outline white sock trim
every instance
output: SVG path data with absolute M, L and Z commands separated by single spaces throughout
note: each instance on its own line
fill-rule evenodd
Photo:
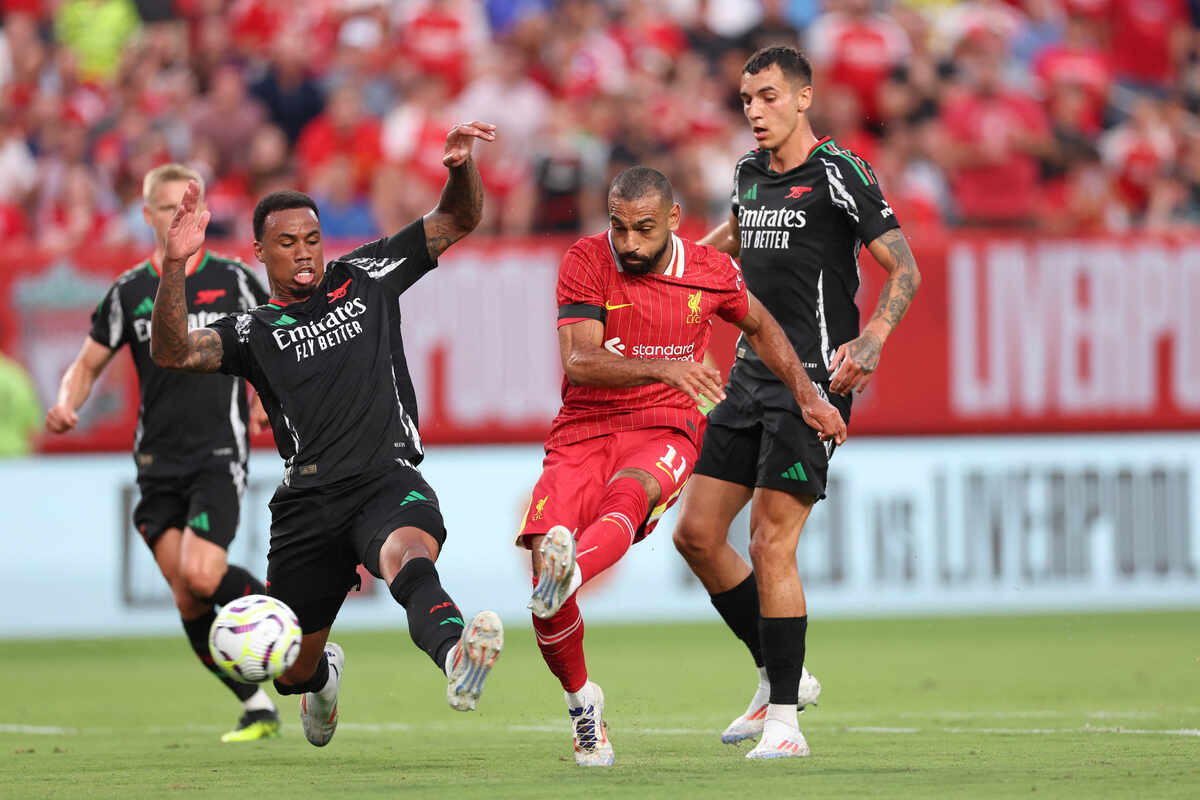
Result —
M 275 706 L 269 696 L 263 689 L 259 688 L 253 695 L 243 701 L 243 706 L 245 711 L 260 711 L 275 710 Z
M 568 584 L 567 594 L 566 595 L 568 598 L 580 588 L 582 584 L 582 579 L 581 572 L 577 564 L 575 566 L 572 575 Z
M 594 703 L 594 693 L 592 690 L 593 685 L 589 679 L 577 692 L 566 692 L 566 697 L 569 708 L 581 708 L 587 705 Z
M 798 708 L 796 704 L 768 704 L 766 721 L 775 721 L 787 725 L 788 727 L 798 729 L 798 719 L 797 721 Z

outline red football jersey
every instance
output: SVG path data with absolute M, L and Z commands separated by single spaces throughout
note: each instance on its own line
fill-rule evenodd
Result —
M 578 240 L 566 254 L 560 267 L 556 294 L 559 308 L 559 326 L 589 318 L 603 320 L 605 349 L 621 357 L 701 361 L 710 341 L 713 317 L 739 322 L 748 312 L 748 294 L 739 268 L 731 257 L 711 247 L 698 245 L 672 234 L 673 258 L 664 274 L 636 275 L 623 271 L 607 232 Z M 563 405 L 554 421 L 546 446 L 554 447 L 618 431 L 665 427 L 681 430 L 699 446 L 705 418 L 686 394 L 659 382 L 628 388 L 604 388 L 572 385 L 564 378 L 562 393 Z

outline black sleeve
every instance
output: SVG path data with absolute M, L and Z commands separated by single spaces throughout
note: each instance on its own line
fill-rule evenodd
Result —
M 843 187 L 850 197 L 850 202 L 843 206 L 843 211 L 848 215 L 858 237 L 864 244 L 868 244 L 889 230 L 900 227 L 893 211 L 885 199 L 870 167 L 864 160 L 848 151 L 842 151 L 846 156 L 836 159 L 843 179 Z M 836 198 L 838 187 L 834 186 L 833 190 Z
M 422 217 L 413 222 L 394 235 L 365 244 L 337 260 L 355 266 L 367 272 L 370 276 L 398 295 L 403 293 L 425 274 L 438 265 L 430 256 Z
M 114 284 L 108 291 L 92 313 L 91 322 L 90 337 L 99 343 L 115 351 L 128 340 L 126 320 L 120 294 L 120 285 Z
M 219 372 L 250 379 L 253 359 L 249 344 L 249 336 L 252 319 L 251 314 L 243 313 L 238 315 L 224 317 L 211 323 L 208 327 L 213 330 L 220 336 L 222 345 L 222 356 Z

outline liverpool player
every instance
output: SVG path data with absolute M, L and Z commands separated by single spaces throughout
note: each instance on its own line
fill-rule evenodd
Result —
M 276 192 L 261 199 L 254 212 L 255 254 L 266 266 L 272 293 L 270 303 L 188 332 L 182 293 L 185 261 L 202 246 L 208 215 L 197 205 L 198 187 L 190 185 L 168 231 L 162 281 L 153 307 L 152 356 L 162 366 L 196 372 L 221 372 L 247 378 L 257 389 L 274 430 L 277 447 L 286 464 L 283 482 L 271 500 L 272 526 L 267 575 L 269 590 L 296 611 L 304 634 L 298 661 L 274 684 L 281 694 L 301 694 L 301 718 L 307 738 L 316 746 L 328 744 L 337 727 L 337 697 L 345 662 L 342 648 L 326 640 L 348 589 L 357 582 L 357 564 L 387 583 L 395 600 L 406 609 L 410 636 L 446 674 L 448 703 L 458 710 L 474 710 L 485 678 L 502 649 L 502 625 L 494 612 L 482 611 L 468 624 L 441 584 L 435 563 L 447 536 L 436 495 L 416 468 L 424 455 L 416 425 L 414 394 L 403 353 L 397 298 L 435 265 L 440 254 L 479 224 L 483 190 L 471 154 L 475 139 L 494 140 L 494 126 L 478 122 L 454 126 L 447 137 L 444 159 L 450 175 L 436 209 L 392 236 L 371 242 L 325 265 L 318 208 L 309 196 L 293 191 Z
M 140 498 L 133 515 L 134 524 L 148 546 L 171 590 L 189 641 L 198 658 L 242 701 L 244 709 L 237 727 L 221 738 L 228 742 L 277 736 L 280 720 L 272 702 L 261 689 L 229 679 L 214 664 L 208 650 L 208 632 L 215 615 L 214 608 L 247 593 L 263 592 L 263 585 L 242 567 L 227 564 L 227 550 L 234 537 L 246 475 L 248 414 L 244 381 L 233 377 L 178 374 L 156 367 L 150 356 L 150 315 L 164 257 L 165 233 L 190 181 L 201 182 L 195 171 L 176 163 L 151 169 L 143 181 L 143 218 L 155 231 L 158 244 L 150 258 L 122 274 L 103 297 L 92 317 L 92 328 L 76 358 L 62 378 L 56 405 L 46 413 L 46 428 L 53 433 L 66 433 L 78 423 L 77 411 L 87 399 L 93 385 L 119 348 L 128 343 L 139 379 L 140 402 L 134 449 Z M 202 250 L 191 256 L 185 266 L 184 290 L 189 324 L 194 327 L 265 302 L 267 295 L 253 274 L 242 264 Z
M 743 69 L 741 92 L 744 110 L 760 148 L 743 157 L 735 168 L 732 217 L 702 240 L 740 259 L 747 284 L 780 323 L 809 375 L 848 422 L 852 392 L 865 389 L 878 363 L 883 344 L 905 313 L 921 281 L 915 261 L 869 165 L 828 138 L 816 139 L 805 115 L 812 101 L 811 68 L 802 54 L 790 47 L 771 47 L 754 54 Z M 759 669 L 759 686 L 748 708 L 721 735 L 725 743 L 762 736 L 748 758 L 803 756 L 810 752 L 797 724 L 797 708 L 815 700 L 821 687 L 803 668 L 807 620 L 805 599 L 795 560 L 799 535 L 815 502 L 824 496 L 828 466 L 835 442 L 820 438 L 791 398 L 790 387 L 776 379 L 756 341 L 743 337 L 726 389 L 727 398 L 711 413 L 696 474 L 687 491 L 674 540 L 730 628 L 747 645 Z M 862 242 L 889 275 L 874 312 L 862 332 L 854 299 L 859 285 L 858 254 Z M 747 502 L 752 501 L 750 554 L 753 570 L 726 541 L 730 523 Z
M 692 470 L 705 421 L 697 404 L 723 399 L 719 372 L 701 363 L 710 338 L 712 319 L 721 318 L 738 325 L 791 392 L 806 421 L 839 443 L 844 439 L 845 425 L 834 407 L 819 396 L 778 324 L 746 288 L 734 260 L 714 249 L 684 241 L 675 235 L 681 213 L 665 175 L 645 167 L 632 167 L 616 177 L 609 192 L 610 231 L 579 240 L 563 258 L 557 289 L 559 342 L 564 370 L 563 403 L 547 441 L 543 472 L 534 489 L 517 541 L 531 549 L 536 582 L 530 604 L 537 641 L 548 666 L 562 684 L 573 725 L 576 762 L 587 767 L 611 765 L 614 751 L 604 728 L 604 694 L 588 677 L 582 645 L 583 627 L 575 590 L 618 561 L 631 545 L 651 532 L 662 513 L 673 504 Z

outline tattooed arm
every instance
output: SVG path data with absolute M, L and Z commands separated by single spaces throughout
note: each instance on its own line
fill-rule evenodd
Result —
M 473 122 L 455 126 L 448 134 L 443 162 L 449 169 L 449 177 L 443 189 L 438 205 L 424 217 L 424 225 L 430 258 L 435 262 L 448 247 L 471 232 L 479 223 L 482 214 L 483 190 L 480 174 L 471 156 L 475 138 L 494 142 L 496 126 L 487 123 Z
M 199 185 L 191 180 L 172 220 L 167 236 L 160 280 L 151 319 L 151 355 L 155 364 L 162 367 L 195 372 L 216 372 L 220 367 L 223 350 L 219 334 L 208 328 L 189 332 L 184 287 L 186 262 L 202 245 L 210 213 L 199 209 Z
M 912 253 L 900 229 L 894 228 L 875 238 L 868 246 L 870 252 L 889 274 L 880 295 L 875 311 L 859 336 L 839 347 L 831 363 L 831 390 L 840 394 L 848 394 L 853 391 L 863 392 L 877 367 L 883 344 L 905 314 L 921 282 L 921 276 Z

